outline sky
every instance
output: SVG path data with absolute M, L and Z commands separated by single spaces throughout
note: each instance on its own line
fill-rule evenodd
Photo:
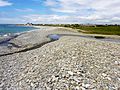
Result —
M 120 0 L 0 0 L 0 24 L 15 24 L 31 22 L 31 23 L 48 24 L 86 24 L 90 23 L 91 24 L 120 24 Z

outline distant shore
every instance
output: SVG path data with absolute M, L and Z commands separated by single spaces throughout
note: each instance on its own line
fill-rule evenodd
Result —
M 79 32 L 81 32 L 87 34 L 96 34 L 111 35 L 116 35 L 120 36 L 120 25 L 118 24 L 38 24 L 26 23 L 28 24 L 24 24 L 22 25 L 33 26 L 48 26 L 61 27 L 72 28 L 78 31 Z

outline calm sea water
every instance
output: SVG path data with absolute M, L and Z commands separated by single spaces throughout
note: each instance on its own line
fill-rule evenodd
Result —
M 6 35 L 11 34 L 18 33 L 26 31 L 30 31 L 31 30 L 36 29 L 36 28 L 28 26 L 20 26 L 9 24 L 0 24 L 0 35 Z

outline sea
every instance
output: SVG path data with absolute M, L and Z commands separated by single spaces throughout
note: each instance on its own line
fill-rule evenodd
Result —
M 37 29 L 37 28 L 30 26 L 20 26 L 13 24 L 0 24 L 0 36 L 4 36 L 11 35 L 18 33 L 25 32 L 26 31 L 30 31 L 36 29 Z

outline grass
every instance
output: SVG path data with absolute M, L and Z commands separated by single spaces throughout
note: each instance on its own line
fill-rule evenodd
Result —
M 77 27 L 77 29 L 82 29 L 77 31 L 82 32 L 84 31 L 84 33 L 93 34 L 101 34 L 114 35 L 120 35 L 120 26 L 99 26 L 95 27 L 87 26 L 80 26 L 82 27 Z
M 81 32 L 89 34 L 98 34 L 111 35 L 119 35 L 120 37 L 120 25 L 115 24 L 117 25 L 90 25 L 92 26 L 77 24 L 43 24 L 45 25 L 40 24 L 40 25 L 45 26 L 52 26 L 59 27 L 57 26 L 61 27 L 65 27 L 72 28 L 76 30 L 77 28 L 78 32 Z M 38 25 L 39 27 L 39 24 Z

